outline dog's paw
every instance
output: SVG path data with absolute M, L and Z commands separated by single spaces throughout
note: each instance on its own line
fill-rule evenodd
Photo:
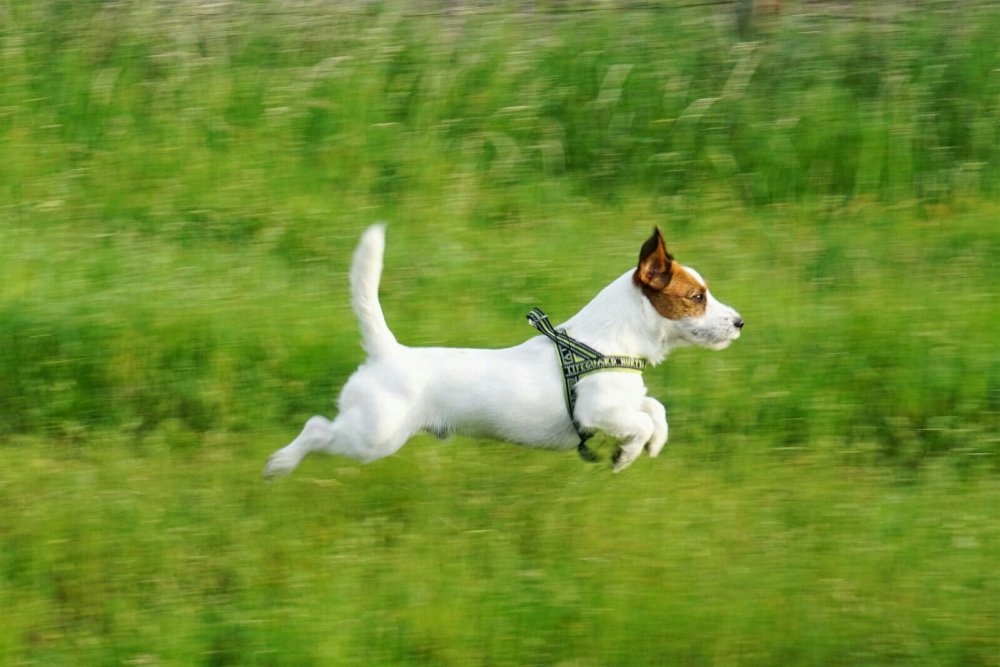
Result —
M 669 430 L 666 417 L 666 409 L 662 404 L 654 399 L 648 397 L 643 401 L 642 410 L 652 419 L 653 431 L 644 447 L 650 457 L 657 457 L 662 450 L 668 439 L 668 434 Z
M 616 473 L 621 472 L 633 463 L 638 457 L 640 450 L 632 452 L 623 447 L 619 447 L 614 454 L 612 458 L 612 471 Z
M 655 432 L 650 441 L 646 443 L 645 448 L 650 458 L 654 458 L 658 456 L 664 447 L 668 440 L 668 432 L 666 424 L 664 422 L 662 432 Z
M 298 462 L 281 449 L 269 457 L 263 469 L 263 477 L 267 480 L 273 480 L 290 474 L 295 468 Z

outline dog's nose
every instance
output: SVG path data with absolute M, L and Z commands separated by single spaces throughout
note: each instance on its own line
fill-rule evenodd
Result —
M 737 317 L 733 322 L 734 327 L 739 330 L 743 330 L 742 329 L 744 325 L 744 320 L 741 318 Z

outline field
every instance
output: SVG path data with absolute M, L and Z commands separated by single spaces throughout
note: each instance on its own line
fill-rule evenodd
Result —
M 738 37 L 731 5 L 380 2 L 0 1 L 0 665 L 1000 665 L 1000 308 L 1000 47 L 1000 7 L 985 3 L 785 3 Z M 505 346 L 532 335 L 524 315 L 534 306 L 565 319 L 636 260 L 640 243 L 659 224 L 674 255 L 697 268 L 747 322 L 742 339 L 722 353 L 683 349 L 644 376 L 670 413 L 671 442 L 661 456 L 613 476 L 605 464 L 613 443 L 597 440 L 605 465 L 489 441 L 418 436 L 396 456 L 367 466 L 316 456 L 277 484 L 261 481 L 262 463 L 315 413 L 331 414 L 338 389 L 363 357 L 347 299 L 346 271 L 357 236 L 376 219 L 389 222 L 382 304 L 398 339 L 412 345 Z

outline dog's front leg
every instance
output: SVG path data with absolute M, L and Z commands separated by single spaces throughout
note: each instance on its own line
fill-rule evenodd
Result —
M 644 410 L 618 406 L 594 409 L 591 405 L 591 409 L 577 410 L 577 419 L 585 431 L 600 430 L 619 441 L 619 447 L 613 457 L 613 470 L 618 473 L 628 467 L 641 453 L 646 445 L 654 436 L 656 429 L 653 418 Z
M 654 426 L 654 430 L 650 440 L 646 443 L 645 448 L 650 457 L 656 457 L 662 450 L 668 439 L 668 426 L 666 418 L 666 408 L 658 401 L 650 397 L 645 397 L 640 407 L 642 411 L 649 415 L 653 422 Z

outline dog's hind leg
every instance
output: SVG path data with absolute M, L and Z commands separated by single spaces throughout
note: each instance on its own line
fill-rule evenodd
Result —
M 274 478 L 291 473 L 310 452 L 326 448 L 333 437 L 334 427 L 334 422 L 320 416 L 314 416 L 307 421 L 301 433 L 288 445 L 274 452 L 269 458 L 265 466 L 263 473 L 266 478 Z
M 368 463 L 390 455 L 399 450 L 418 429 L 418 425 L 412 423 L 404 405 L 383 397 L 378 401 L 373 400 L 344 409 L 331 426 L 327 437 L 313 446 L 313 451 L 322 451 L 328 454 L 344 456 L 364 463 Z
M 319 452 L 344 456 L 366 464 L 397 452 L 418 428 L 403 410 L 396 411 L 387 409 L 376 411 L 352 407 L 345 410 L 332 422 L 323 417 L 317 416 L 310 418 L 299 435 L 288 445 L 272 454 L 264 469 L 264 476 L 270 479 L 291 473 L 310 452 Z M 384 409 L 389 407 L 385 402 L 375 403 Z

